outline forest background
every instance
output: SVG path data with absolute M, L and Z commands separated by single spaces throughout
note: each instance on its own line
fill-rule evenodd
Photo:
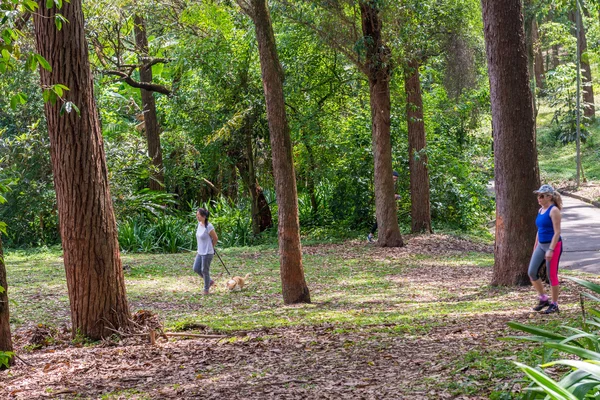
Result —
M 209 208 L 223 247 L 270 245 L 277 243 L 277 204 L 261 66 L 252 21 L 232 2 L 83 2 L 90 56 L 108 166 L 108 178 L 117 221 L 120 247 L 124 253 L 176 253 L 194 249 L 195 211 L 199 205 Z M 447 1 L 423 2 L 368 2 L 375 8 L 381 7 L 383 50 L 390 79 L 392 166 L 398 173 L 398 221 L 403 232 L 449 232 L 479 236 L 490 242 L 489 222 L 493 220 L 494 196 L 489 186 L 494 177 L 489 88 L 480 2 Z M 375 219 L 375 190 L 369 79 L 361 70 L 372 44 L 363 38 L 345 47 L 358 19 L 334 7 L 345 2 L 289 2 L 281 0 L 269 3 L 281 66 L 298 192 L 299 221 L 304 244 L 357 238 L 364 240 Z M 58 209 L 54 190 L 44 103 L 58 103 L 63 113 L 79 112 L 76 104 L 64 100 L 65 85 L 42 86 L 36 67 L 46 68 L 44 59 L 34 57 L 20 62 L 13 47 L 2 51 L 0 83 L 0 186 L 7 201 L 0 210 L 0 219 L 7 228 L 4 243 L 9 253 L 20 248 L 50 249 L 60 244 Z M 524 8 L 524 22 L 540 152 L 541 180 L 564 188 L 572 185 L 575 174 L 574 147 L 576 119 L 576 16 L 571 3 L 559 1 L 527 1 Z M 600 11 L 594 2 L 582 2 L 581 53 L 584 87 L 581 124 L 585 176 L 592 181 L 599 176 L 593 85 L 597 62 Z M 410 182 L 415 160 L 426 165 L 426 180 L 417 182 L 429 188 L 429 202 L 415 203 L 416 181 Z M 24 34 L 19 51 L 33 51 L 35 46 L 27 20 L 15 20 Z M 417 151 L 409 145 L 415 124 L 423 127 L 427 144 Z M 431 216 L 430 226 L 414 227 L 415 214 Z M 5 45 L 15 39 L 5 30 L 1 39 Z M 56 27 L 69 22 L 56 17 Z

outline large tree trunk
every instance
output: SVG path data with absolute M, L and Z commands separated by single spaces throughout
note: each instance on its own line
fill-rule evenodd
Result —
M 252 7 L 251 16 L 254 22 L 259 51 L 262 79 L 266 102 L 267 115 L 272 153 L 273 169 L 278 207 L 278 231 L 283 299 L 286 304 L 301 303 L 310 303 L 310 294 L 305 279 L 303 270 L 298 213 L 298 200 L 292 153 L 292 147 L 284 100 L 283 83 L 283 71 L 278 59 L 276 44 L 266 0 L 251 0 Z
M 411 202 L 411 230 L 414 234 L 423 232 L 432 233 L 430 211 L 430 196 L 427 157 L 424 151 L 426 147 L 426 137 L 423 116 L 423 109 L 421 88 L 419 76 L 419 63 L 414 60 L 409 63 L 405 69 L 405 89 L 407 96 L 407 114 L 410 180 Z
M 524 285 L 529 283 L 527 269 L 536 236 L 535 217 L 538 206 L 532 191 L 538 187 L 539 179 L 532 100 L 527 67 L 527 55 L 525 46 L 521 0 L 482 0 L 482 7 L 490 84 L 494 146 L 496 201 L 496 227 L 495 260 L 492 285 Z
M 13 350 L 11 335 L 9 314 L 8 291 L 7 278 L 2 247 L 2 240 L 0 235 L 0 287 L 4 290 L 0 290 L 0 351 L 7 352 L 12 352 Z M 14 362 L 14 358 L 10 358 L 9 363 L 11 366 Z
M 390 123 L 390 99 L 389 82 L 391 77 L 390 64 L 390 51 L 383 43 L 381 35 L 382 23 L 376 3 L 361 1 L 360 4 L 363 36 L 366 47 L 366 65 L 370 89 L 370 101 L 372 124 L 372 143 L 374 158 L 375 195 L 376 215 L 379 230 L 377 245 L 384 247 L 398 247 L 403 246 L 403 240 L 399 230 L 392 174 Z
M 159 128 L 153 92 L 144 89 L 140 89 L 143 106 L 144 124 L 148 147 L 148 154 L 151 159 L 153 168 L 150 175 L 149 186 L 150 189 L 160 191 L 164 190 L 164 181 L 162 152 L 160 138 L 160 128 Z M 141 16 L 136 15 L 134 19 L 134 27 L 136 42 L 136 46 L 139 53 L 139 62 L 141 66 L 139 69 L 141 83 L 152 83 L 152 68 L 148 63 L 148 43 L 145 22 Z
M 40 68 L 41 87 L 46 88 L 58 83 L 66 85 L 69 89 L 57 103 L 45 102 L 45 111 L 50 139 L 54 181 L 60 220 L 60 228 L 71 310 L 73 334 L 80 333 L 93 339 L 99 339 L 115 332 L 111 329 L 123 330 L 129 326 L 130 313 L 127 302 L 114 213 L 109 189 L 104 148 L 97 110 L 93 92 L 94 86 L 89 64 L 87 43 L 84 34 L 84 21 L 80 0 L 65 2 L 59 11 L 54 7 L 47 9 L 45 1 L 38 0 L 39 10 L 34 16 L 37 51 L 51 64 L 52 72 Z M 78 107 L 81 112 L 61 113 L 62 101 L 70 101 Z M 57 12 L 61 13 L 68 21 L 59 32 L 54 23 Z

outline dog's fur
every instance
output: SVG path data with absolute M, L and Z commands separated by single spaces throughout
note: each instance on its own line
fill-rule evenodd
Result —
M 231 291 L 234 290 L 239 290 L 243 289 L 246 284 L 246 281 L 250 275 L 249 273 L 244 276 L 246 277 L 235 276 L 229 279 L 226 283 L 227 288 Z

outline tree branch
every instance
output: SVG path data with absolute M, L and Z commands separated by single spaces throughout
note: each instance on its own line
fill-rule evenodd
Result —
M 150 83 L 138 82 L 132 79 L 131 76 L 123 72 L 115 70 L 106 70 L 101 72 L 104 74 L 113 75 L 120 77 L 122 81 L 133 87 L 163 94 L 168 95 L 168 96 L 172 94 L 172 91 L 166 87 L 162 85 Z

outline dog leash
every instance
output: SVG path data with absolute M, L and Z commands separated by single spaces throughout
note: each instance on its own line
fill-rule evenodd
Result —
M 222 264 L 229 275 L 230 277 L 231 275 L 231 274 L 224 263 L 221 257 L 218 253 L 215 247 L 214 249 L 215 253 L 219 259 Z

